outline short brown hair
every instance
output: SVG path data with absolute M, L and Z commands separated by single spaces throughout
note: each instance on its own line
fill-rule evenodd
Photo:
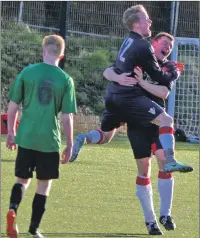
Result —
M 132 30 L 132 28 L 133 24 L 139 21 L 139 18 L 138 13 L 143 12 L 147 12 L 143 5 L 136 5 L 134 6 L 133 6 L 129 8 L 124 12 L 123 17 L 123 23 L 126 28 L 130 31 Z
M 160 38 L 166 36 L 164 37 L 168 37 L 171 41 L 174 41 L 174 37 L 170 34 L 166 32 L 161 32 L 157 34 L 152 40 L 152 41 L 156 41 L 160 39 Z
M 42 46 L 45 47 L 50 55 L 60 56 L 61 55 L 64 53 L 65 46 L 65 42 L 63 38 L 61 36 L 57 35 L 47 35 L 49 36 L 45 36 L 43 40 Z

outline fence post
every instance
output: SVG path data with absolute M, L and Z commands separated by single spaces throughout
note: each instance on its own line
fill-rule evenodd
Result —
M 174 85 L 172 89 L 168 98 L 168 114 L 172 117 L 174 117 L 175 105 L 175 98 L 176 86 L 176 82 L 175 80 Z M 176 61 L 177 57 L 178 43 L 177 45 L 176 37 L 175 39 L 174 46 L 171 56 L 171 60 Z
M 174 18 L 175 13 L 174 15 L 175 12 L 175 2 L 173 1 L 171 2 L 171 6 L 170 21 L 170 34 L 173 34 Z
M 176 61 L 177 57 L 178 44 L 177 44 L 175 36 L 176 36 L 178 22 L 179 6 L 179 2 L 177 2 L 177 3 L 173 1 L 171 7 L 171 17 L 170 15 L 171 21 L 170 30 L 172 35 L 174 35 L 174 47 L 170 58 L 172 61 Z M 175 102 L 176 86 L 176 80 L 174 83 L 174 86 L 171 91 L 168 100 L 168 114 L 172 117 L 174 117 L 175 106 Z
M 18 18 L 18 24 L 21 24 L 23 21 L 22 14 L 23 16 L 23 9 L 24 5 L 23 1 L 20 1 L 19 11 Z
M 174 23 L 174 33 L 173 31 L 174 37 L 176 37 L 178 22 L 179 10 L 179 6 L 180 4 L 178 0 L 176 3 L 176 9 Z
M 60 24 L 60 28 L 59 32 L 60 36 L 62 36 L 66 43 L 66 40 L 68 32 L 69 17 L 69 13 L 70 1 L 63 1 L 61 4 L 61 11 Z M 60 62 L 59 66 L 63 69 L 64 67 L 64 63 L 65 65 L 66 58 L 64 57 Z

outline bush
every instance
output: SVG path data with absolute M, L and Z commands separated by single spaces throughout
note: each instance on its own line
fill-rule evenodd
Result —
M 2 20 L 2 33 L 3 31 L 1 42 L 1 73 L 2 77 L 1 81 L 2 85 L 2 93 L 1 108 L 4 113 L 7 109 L 7 105 L 8 101 L 7 96 L 9 88 L 12 83 L 15 79 L 17 75 L 24 67 L 36 62 L 41 61 L 41 44 L 43 36 L 36 33 L 30 30 L 29 28 L 22 24 L 18 24 L 14 22 L 7 23 Z
M 103 70 L 112 64 L 116 56 L 117 49 L 122 40 L 116 39 L 105 39 L 86 37 L 77 37 L 71 36 L 67 39 L 66 46 L 66 61 L 64 70 L 71 76 L 73 77 L 75 83 L 78 106 L 85 106 L 90 108 L 91 113 L 98 114 L 102 114 L 104 106 L 104 98 L 107 81 L 103 77 Z M 2 55 L 1 59 L 2 71 L 2 100 L 1 101 L 2 111 L 6 111 L 8 102 L 7 97 L 8 91 L 10 86 L 15 79 L 17 74 L 25 67 L 31 64 L 42 61 L 41 46 L 42 40 L 45 34 L 28 28 L 26 25 L 17 23 L 13 21 L 8 23 L 2 20 L 2 42 L 1 49 Z
M 71 57 L 67 57 L 67 63 L 65 69 L 74 79 L 76 88 L 77 98 L 78 105 L 81 106 L 85 105 L 89 106 L 94 114 L 102 114 L 104 106 L 104 99 L 106 86 L 108 82 L 103 77 L 103 71 L 112 64 L 116 55 L 116 50 L 115 52 L 103 49 L 93 51 L 93 52 L 86 51 L 85 49 L 82 49 L 78 55 Z

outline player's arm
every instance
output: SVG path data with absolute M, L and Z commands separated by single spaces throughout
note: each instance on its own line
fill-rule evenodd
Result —
M 64 133 L 66 138 L 66 146 L 64 150 L 63 150 L 61 163 L 65 164 L 66 163 L 70 160 L 72 154 L 73 142 L 73 113 L 76 113 L 77 111 L 74 83 L 72 78 L 68 78 L 67 81 L 62 100 L 62 109 L 61 107 L 63 125 L 64 129 Z
M 175 64 L 171 64 L 171 67 L 169 72 L 165 72 L 160 68 L 154 53 L 154 49 L 153 48 L 148 42 L 142 41 L 142 42 L 138 50 L 140 57 L 140 63 L 139 65 L 143 67 L 143 70 L 147 72 L 150 77 L 155 81 L 162 85 L 166 85 L 165 86 L 170 82 L 174 81 L 175 80 L 180 76 L 180 71 L 178 71 L 178 69 Z
M 112 67 L 108 67 L 110 68 L 106 68 L 103 73 L 103 75 L 107 80 L 115 82 L 118 82 L 118 79 L 119 75 L 114 72 L 114 68 Z
M 146 80 L 143 79 L 143 74 L 142 70 L 138 67 L 137 66 L 134 70 L 135 74 L 135 78 L 138 82 L 139 85 L 144 89 L 150 93 L 155 96 L 163 99 L 167 99 L 168 96 L 173 85 L 173 82 L 167 84 L 169 85 L 165 86 L 161 85 L 156 85 L 151 83 Z
M 71 113 L 67 114 L 69 113 L 62 113 L 62 120 L 64 129 L 64 133 L 66 138 L 66 143 L 67 147 L 68 147 L 72 148 L 73 144 L 73 114 Z
M 18 75 L 13 83 L 13 84 L 10 91 L 9 92 L 8 97 L 10 101 L 8 105 L 8 112 L 7 110 L 8 118 L 7 124 L 8 128 L 8 132 L 6 142 L 7 147 L 10 149 L 16 148 L 16 146 L 14 142 L 14 138 L 16 134 L 16 125 L 18 114 L 19 104 L 23 101 L 24 97 L 24 86 L 23 75 L 23 71 L 21 71 L 19 75 Z
M 10 101 L 8 105 L 8 109 L 7 113 L 8 115 L 8 119 L 7 124 L 8 134 L 14 134 L 15 136 L 16 132 L 16 125 L 18 114 L 18 104 L 14 103 L 16 102 Z
M 12 101 L 10 101 L 8 105 L 8 109 L 7 113 L 8 115 L 7 128 L 8 130 L 6 140 L 6 147 L 11 150 L 16 149 L 16 145 L 14 140 L 16 133 L 16 123 L 18 115 L 18 104 Z
M 147 81 L 141 80 L 143 81 L 139 82 L 139 85 L 144 89 L 155 96 L 156 96 L 163 99 L 167 99 L 168 96 L 170 91 L 169 90 L 166 86 L 158 85 L 154 85 L 150 83 Z
M 70 159 L 72 154 L 73 142 L 73 114 L 71 113 L 63 113 L 62 116 L 63 125 L 64 129 L 64 133 L 66 138 L 66 146 L 64 150 L 63 150 L 61 163 L 63 164 L 67 163 Z
M 121 85 L 126 86 L 132 86 L 136 84 L 137 84 L 137 82 L 133 77 L 129 77 L 131 73 L 126 73 L 118 74 L 114 71 L 114 67 L 110 67 L 108 68 L 103 72 L 103 76 L 108 80 L 111 81 L 116 82 Z

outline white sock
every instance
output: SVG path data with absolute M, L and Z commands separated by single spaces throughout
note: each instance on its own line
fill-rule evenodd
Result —
M 174 178 L 172 177 L 172 173 L 168 173 L 161 171 L 159 171 L 158 176 L 158 190 L 160 197 L 160 216 L 171 216 L 171 212 L 173 196 Z
M 136 194 L 140 201 L 142 207 L 145 220 L 145 222 L 154 222 L 156 219 L 153 203 L 153 194 L 152 187 L 151 183 L 150 178 L 147 177 L 137 176 L 136 183 Z

